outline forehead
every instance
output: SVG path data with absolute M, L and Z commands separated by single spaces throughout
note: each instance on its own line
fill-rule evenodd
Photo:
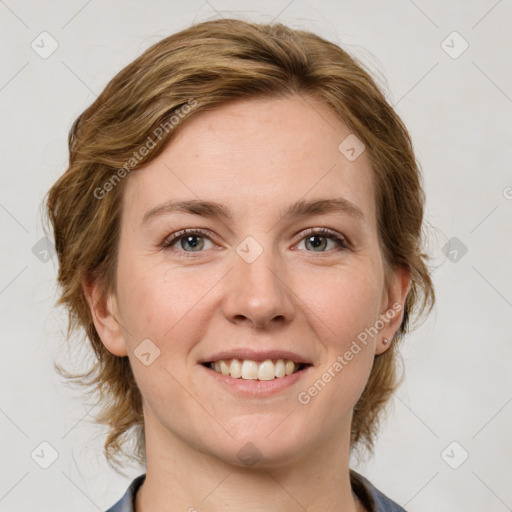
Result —
M 242 215 L 281 212 L 298 200 L 341 197 L 357 205 L 369 221 L 374 218 L 373 172 L 368 158 L 364 151 L 356 160 L 349 160 L 338 146 L 350 136 L 354 137 L 350 130 L 331 109 L 316 99 L 297 95 L 284 99 L 272 99 L 262 98 L 237 100 L 214 109 L 198 113 L 180 127 L 171 141 L 157 157 L 143 167 L 130 175 L 125 192 L 123 217 L 129 216 L 131 221 L 140 221 L 149 210 L 166 201 L 188 199 L 214 201 L 228 205 L 231 212 Z

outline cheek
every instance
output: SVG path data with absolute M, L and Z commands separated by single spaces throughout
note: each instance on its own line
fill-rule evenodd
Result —
M 336 429 L 349 414 L 360 397 L 368 380 L 374 360 L 375 339 L 368 336 L 364 339 L 365 330 L 374 324 L 379 314 L 380 285 L 379 274 L 366 267 L 352 270 L 345 269 L 336 273 L 336 278 L 317 280 L 316 292 L 312 294 L 305 308 L 316 333 L 325 350 L 321 368 L 316 375 L 301 392 L 297 400 L 306 407 L 304 411 L 311 417 L 323 418 L 325 428 Z M 331 411 L 326 419 L 325 410 Z M 319 291 L 322 286 L 324 293 Z
M 190 344 L 197 336 L 192 333 L 205 323 L 198 323 L 195 318 L 208 302 L 209 294 L 222 277 L 223 273 L 220 268 L 205 272 L 193 267 L 181 267 L 171 266 L 167 263 L 151 262 L 151 258 L 141 258 L 138 262 L 136 258 L 130 261 L 119 262 L 118 277 L 121 315 L 132 344 L 146 338 L 154 339 L 163 352 L 170 345 L 177 355 L 186 344 L 178 343 L 177 339 L 186 341 L 185 331 L 189 331 Z
M 323 269 L 314 276 L 310 275 L 306 277 L 297 284 L 301 292 L 297 294 L 313 314 L 312 321 L 321 326 L 321 331 L 326 333 L 326 337 L 333 340 L 331 344 L 341 351 L 348 342 L 356 337 L 362 331 L 372 325 L 378 317 L 382 287 L 381 276 L 377 268 L 368 265 L 364 266 L 360 265 L 349 268 L 333 269 Z
M 314 329 L 325 348 L 326 358 L 323 364 L 326 381 L 335 383 L 325 395 L 326 400 L 328 395 L 338 403 L 355 404 L 365 385 L 373 365 L 376 338 L 368 335 L 369 330 L 379 318 L 382 278 L 377 266 L 366 265 L 358 268 L 345 268 L 333 273 L 329 272 L 316 280 L 315 292 L 309 295 L 306 311 L 310 310 L 310 321 L 315 325 Z

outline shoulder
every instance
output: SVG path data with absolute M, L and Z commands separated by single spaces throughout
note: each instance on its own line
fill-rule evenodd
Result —
M 369 480 L 350 468 L 350 481 L 354 492 L 364 505 L 368 512 L 406 512 L 405 509 L 379 491 Z
M 144 473 L 133 480 L 130 485 L 121 499 L 105 512 L 135 512 L 135 496 L 137 491 L 144 481 L 146 476 Z

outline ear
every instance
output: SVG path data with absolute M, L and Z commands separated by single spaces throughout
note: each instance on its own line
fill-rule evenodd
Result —
M 384 291 L 382 301 L 380 319 L 384 320 L 384 326 L 379 332 L 375 348 L 375 353 L 380 354 L 386 351 L 390 346 L 394 336 L 401 325 L 404 313 L 405 302 L 411 285 L 410 272 L 402 266 L 396 266 L 392 272 L 388 287 Z M 388 343 L 383 343 L 386 338 Z
M 106 294 L 103 288 L 100 284 L 97 279 L 84 279 L 82 282 L 82 288 L 89 306 L 95 327 L 102 342 L 109 352 L 117 356 L 127 356 L 127 349 L 122 326 L 119 320 L 119 314 L 116 296 L 112 294 Z

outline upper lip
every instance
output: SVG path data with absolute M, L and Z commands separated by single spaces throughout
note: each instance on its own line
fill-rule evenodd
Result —
M 206 357 L 199 361 L 201 364 L 223 360 L 237 359 L 242 360 L 251 360 L 261 362 L 269 359 L 274 360 L 282 359 L 285 360 L 291 360 L 297 363 L 304 364 L 312 364 L 310 359 L 306 356 L 302 356 L 294 352 L 283 350 L 266 350 L 264 351 L 245 348 L 237 348 L 215 353 Z

